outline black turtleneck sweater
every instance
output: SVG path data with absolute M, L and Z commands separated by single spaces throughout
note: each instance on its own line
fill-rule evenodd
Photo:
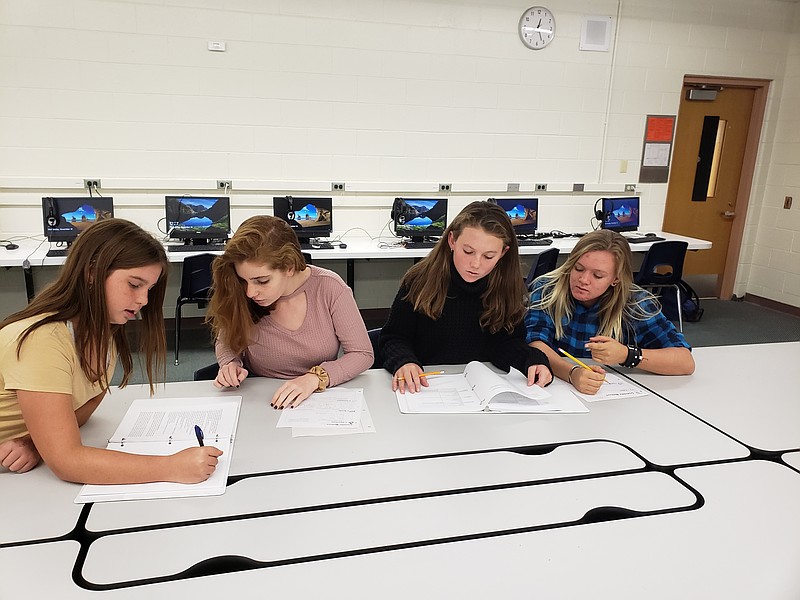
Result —
M 379 350 L 384 366 L 390 373 L 394 373 L 405 363 L 415 363 L 421 366 L 441 364 L 465 364 L 471 361 L 489 362 L 507 373 L 511 366 L 526 374 L 530 365 L 543 364 L 550 368 L 548 360 L 544 353 L 527 345 L 524 321 L 520 321 L 511 334 L 504 329 L 493 334 L 483 330 L 479 321 L 484 309 L 481 297 L 488 283 L 487 277 L 472 283 L 465 282 L 452 266 L 449 289 L 441 316 L 435 320 L 414 311 L 412 304 L 404 299 L 408 290 L 401 287 L 394 301 L 386 324 L 382 328 L 379 344 Z

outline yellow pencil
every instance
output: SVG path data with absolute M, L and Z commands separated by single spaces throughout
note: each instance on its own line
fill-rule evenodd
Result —
M 419 377 L 425 377 L 445 374 L 445 371 L 435 371 L 433 372 L 425 372 L 420 374 Z M 397 381 L 403 381 L 406 379 L 402 376 L 397 378 Z
M 591 367 L 586 364 L 580 360 L 576 358 L 564 350 L 560 348 L 557 349 L 567 357 L 585 369 L 592 371 Z M 604 377 L 604 381 L 606 381 L 605 379 Z

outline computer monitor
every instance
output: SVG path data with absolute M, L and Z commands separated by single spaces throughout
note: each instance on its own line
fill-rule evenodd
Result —
M 519 236 L 527 236 L 536 234 L 538 219 L 538 198 L 502 198 L 494 200 L 507 214 L 511 221 L 516 235 Z
M 333 231 L 333 218 L 332 197 L 322 198 L 285 196 L 281 197 L 273 197 L 273 207 L 274 215 L 286 221 L 296 233 L 302 247 L 309 247 L 312 238 L 329 237 Z
M 231 232 L 230 221 L 230 203 L 228 197 L 201 197 L 185 196 L 165 196 L 165 206 L 168 237 L 174 240 L 182 240 L 187 243 L 191 240 L 196 244 L 208 243 L 212 240 L 226 240 Z
M 44 234 L 49 242 L 65 242 L 69 245 L 77 238 L 80 233 L 96 222 L 114 217 L 113 197 L 46 197 L 42 197 L 43 224 Z
M 635 231 L 639 228 L 640 210 L 640 206 L 639 197 L 623 197 L 621 198 L 601 198 L 601 228 L 613 230 L 618 232 Z
M 394 222 L 396 235 L 411 238 L 411 242 L 423 242 L 427 238 L 433 236 L 440 236 L 444 233 L 447 222 L 447 199 L 395 198 L 391 215 Z

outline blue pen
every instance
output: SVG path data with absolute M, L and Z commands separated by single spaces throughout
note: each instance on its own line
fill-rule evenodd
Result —
M 194 428 L 197 439 L 199 446 L 204 446 L 204 434 L 201 428 L 197 425 L 195 425 Z

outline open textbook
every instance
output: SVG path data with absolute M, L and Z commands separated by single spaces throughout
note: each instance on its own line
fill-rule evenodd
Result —
M 157 456 L 169 455 L 199 444 L 194 426 L 199 426 L 203 432 L 205 445 L 213 446 L 223 451 L 215 471 L 206 481 L 194 484 L 165 482 L 134 484 L 84 485 L 74 503 L 102 502 L 122 500 L 217 495 L 223 494 L 226 488 L 241 403 L 241 396 L 226 397 L 141 399 L 133 401 L 109 442 L 106 448 L 130 453 Z
M 589 412 L 583 403 L 566 389 L 553 383 L 554 389 L 552 393 L 537 386 L 527 386 L 527 377 L 513 367 L 508 374 L 499 374 L 482 363 L 474 361 L 467 364 L 462 374 L 443 375 L 427 378 L 429 386 L 416 393 L 404 393 L 396 392 L 399 408 L 402 413 L 462 413 L 485 412 L 546 413 L 576 413 Z

